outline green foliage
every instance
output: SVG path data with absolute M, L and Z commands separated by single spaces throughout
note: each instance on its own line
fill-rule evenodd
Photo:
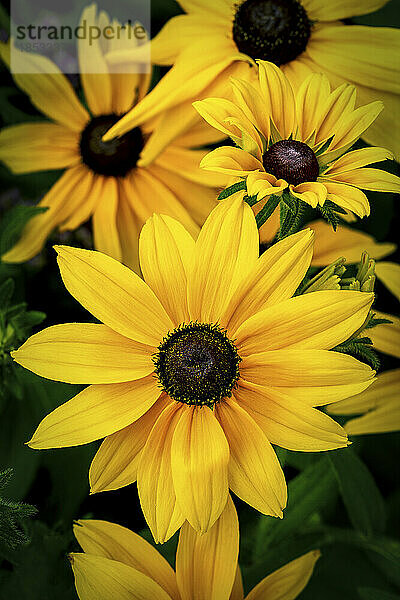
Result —
M 333 348 L 334 351 L 351 355 L 370 365 L 374 370 L 378 371 L 380 367 L 380 360 L 373 348 L 371 339 L 367 337 L 361 337 L 359 338 L 350 339 Z
M 336 231 L 338 226 L 342 221 L 340 215 L 346 214 L 346 211 L 336 204 L 330 200 L 326 200 L 322 206 L 318 205 L 317 208 L 321 215 L 332 227 Z
M 13 208 L 13 209 L 6 213 L 0 225 L 0 256 L 6 252 L 17 242 L 24 227 L 29 220 L 36 215 L 44 213 L 47 209 L 46 207 L 20 205 Z
M 367 536 L 371 536 L 375 533 L 383 533 L 385 529 L 385 508 L 383 499 L 370 472 L 361 460 L 350 447 L 342 450 L 333 451 L 328 453 L 328 457 L 333 471 L 337 479 L 342 498 L 345 505 L 351 522 L 356 529 Z
M 33 516 L 37 513 L 37 509 L 33 506 L 20 502 L 16 502 L 8 499 L 3 496 L 13 473 L 13 469 L 9 468 L 0 472 L 0 554 L 2 546 L 13 549 L 17 548 L 19 545 L 28 543 L 29 539 L 22 527 L 26 519 Z
M 235 193 L 242 190 L 246 190 L 246 180 L 244 179 L 228 187 L 221 192 L 218 197 L 218 200 L 223 200 L 229 197 Z

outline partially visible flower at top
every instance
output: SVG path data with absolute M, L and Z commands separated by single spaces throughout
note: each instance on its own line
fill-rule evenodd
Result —
M 38 205 L 48 208 L 43 214 L 33 217 L 26 226 L 19 241 L 1 259 L 6 262 L 23 262 L 38 254 L 54 227 L 61 231 L 72 230 L 91 218 L 95 247 L 138 271 L 138 236 L 143 223 L 155 212 L 162 212 L 177 219 L 195 236 L 215 203 L 216 187 L 221 181 L 207 176 L 197 167 L 205 152 L 190 147 L 204 145 L 216 139 L 213 129 L 198 126 L 169 145 L 154 161 L 145 168 L 140 166 L 141 154 L 148 147 L 150 134 L 157 126 L 157 120 L 145 116 L 130 133 L 108 143 L 102 141 L 103 134 L 132 106 L 141 103 L 149 88 L 151 73 L 135 73 L 135 64 L 120 65 L 121 74 L 115 66 L 113 72 L 108 72 L 103 52 L 116 45 L 131 47 L 133 42 L 126 29 L 126 38 L 106 41 L 82 39 L 78 40 L 78 53 L 81 73 L 80 77 L 89 111 L 81 103 L 67 78 L 46 57 L 12 48 L 13 59 L 19 65 L 19 72 L 13 74 L 17 85 L 29 95 L 31 102 L 53 122 L 19 124 L 4 128 L 0 134 L 0 158 L 16 174 L 55 169 L 67 169 Z M 108 23 L 109 19 L 104 10 L 96 15 L 96 5 L 92 4 L 84 10 L 82 17 L 89 26 Z M 0 55 L 8 65 L 10 60 L 10 45 L 0 44 Z M 92 73 L 93 65 L 101 64 L 102 73 Z
M 256 85 L 232 77 L 231 82 L 237 103 L 222 98 L 210 98 L 195 102 L 194 106 L 208 123 L 230 137 L 239 147 L 222 146 L 206 155 L 201 163 L 202 168 L 237 178 L 246 178 L 247 194 L 255 197 L 258 201 L 287 193 L 313 207 L 322 206 L 328 201 L 362 218 L 370 213 L 368 198 L 360 189 L 385 192 L 400 192 L 400 177 L 365 165 L 393 158 L 388 149 L 372 147 L 348 151 L 381 111 L 384 105 L 379 101 L 355 109 L 356 89 L 347 83 L 332 91 L 326 75 L 314 74 L 307 78 L 296 93 L 282 71 L 272 63 L 259 61 L 259 80 Z
M 348 339 L 366 320 L 374 295 L 355 291 L 321 291 L 291 298 L 310 267 L 313 233 L 305 231 L 289 236 L 259 256 L 259 236 L 253 212 L 240 195 L 219 203 L 207 219 L 196 242 L 178 221 L 159 214 L 149 219 L 141 231 L 139 252 L 144 281 L 128 268 L 102 253 L 67 247 L 57 247 L 59 265 L 63 281 L 70 293 L 102 323 L 72 323 L 50 327 L 29 338 L 12 356 L 19 364 L 48 379 L 93 384 L 43 419 L 28 445 L 37 449 L 81 445 L 105 437 L 91 465 L 89 476 L 92 492 L 117 489 L 137 480 L 142 509 L 156 542 L 166 541 L 186 520 L 198 531 L 207 532 L 225 508 L 229 486 L 238 497 L 265 514 L 282 517 L 287 492 L 284 474 L 271 444 L 298 451 L 322 451 L 345 447 L 349 443 L 342 427 L 315 407 L 340 400 L 368 388 L 374 377 L 374 370 L 354 358 L 329 350 Z
M 369 389 L 357 395 L 344 400 L 327 407 L 327 411 L 331 414 L 338 415 L 358 415 L 347 421 L 344 427 L 349 435 L 355 435 L 391 432 L 400 430 L 400 369 L 394 369 L 379 374 Z
M 190 110 L 185 102 L 212 96 L 225 96 L 224 91 L 230 76 L 241 77 L 253 82 L 257 75 L 256 60 L 270 61 L 279 66 L 297 91 L 305 78 L 312 73 L 324 73 L 335 88 L 347 81 L 357 86 L 359 103 L 363 104 L 382 99 L 387 108 L 373 127 L 362 132 L 367 142 L 388 147 L 400 158 L 399 110 L 400 78 L 400 30 L 388 27 L 372 27 L 344 24 L 341 20 L 375 11 L 386 4 L 386 0 L 178 0 L 186 14 L 173 17 L 152 41 L 152 61 L 157 64 L 174 65 L 140 106 L 133 108 L 112 130 L 112 135 L 121 135 L 137 124 L 146 110 L 155 115 L 164 112 L 164 125 L 174 120 L 175 132 L 180 130 L 175 114 L 184 113 L 183 123 L 190 118 Z
M 175 571 L 153 546 L 135 533 L 114 523 L 97 520 L 78 520 L 74 526 L 74 533 L 84 553 L 71 553 L 69 557 L 75 578 L 75 585 L 80 600 L 183 600 L 243 600 L 244 595 L 240 569 L 238 565 L 239 535 L 237 514 L 230 498 L 220 518 L 207 534 L 199 535 L 187 523 L 182 527 L 176 552 Z M 287 564 L 266 577 L 247 594 L 245 600 L 294 600 L 307 585 L 320 554 L 319 550 L 313 550 Z

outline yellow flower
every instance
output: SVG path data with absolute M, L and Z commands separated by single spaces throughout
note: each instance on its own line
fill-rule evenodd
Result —
M 369 389 L 353 397 L 344 400 L 328 407 L 328 412 L 337 415 L 360 415 L 348 421 L 344 426 L 349 435 L 354 435 L 378 433 L 396 431 L 400 429 L 400 406 L 399 397 L 400 375 L 400 368 L 380 373 Z
M 400 192 L 400 178 L 384 171 L 366 167 L 370 164 L 392 158 L 391 153 L 383 148 L 366 148 L 347 152 L 382 110 L 382 103 L 378 101 L 354 110 L 355 88 L 346 84 L 332 91 L 327 77 L 322 74 L 313 74 L 305 80 L 296 94 L 282 71 L 271 63 L 259 61 L 259 80 L 258 85 L 232 78 L 231 82 L 236 98 L 235 103 L 225 99 L 211 98 L 195 102 L 194 106 L 208 123 L 231 137 L 238 147 L 220 147 L 206 155 L 201 164 L 205 169 L 238 178 L 245 176 L 248 196 L 256 196 L 258 200 L 280 196 L 286 190 L 293 196 L 315 207 L 329 201 L 361 217 L 368 215 L 370 210 L 368 199 L 361 189 L 385 192 Z
M 69 555 L 75 578 L 76 589 L 80 600 L 179 600 L 243 600 L 244 596 L 240 570 L 238 563 L 239 537 L 237 514 L 230 498 L 226 507 L 217 523 L 205 535 L 198 535 L 187 523 L 181 528 L 176 556 L 176 572 L 155 548 L 137 534 L 114 523 L 97 520 L 78 520 L 74 526 L 74 533 L 84 552 Z M 266 577 L 246 596 L 246 600 L 294 600 L 308 583 L 320 554 L 317 549 L 294 560 Z
M 59 266 L 66 289 L 103 324 L 67 324 L 50 327 L 29 338 L 12 356 L 19 364 L 46 378 L 68 382 L 93 384 L 43 419 L 29 444 L 34 449 L 74 446 L 106 437 L 94 459 L 89 474 L 92 492 L 116 489 L 137 480 L 142 509 L 156 541 L 164 542 L 187 520 L 197 531 L 208 531 L 226 506 L 229 485 L 236 495 L 263 513 L 280 517 L 286 502 L 286 481 L 271 443 L 297 451 L 321 451 L 344 447 L 349 443 L 341 426 L 315 407 L 346 398 L 369 387 L 375 371 L 352 357 L 328 350 L 345 340 L 365 322 L 374 294 L 346 291 L 323 291 L 291 298 L 307 271 L 312 257 L 312 233 L 305 230 L 280 241 L 259 257 L 259 236 L 252 209 L 238 196 L 218 204 L 206 221 L 196 243 L 180 223 L 166 216 L 154 215 L 142 228 L 139 251 L 144 281 L 128 268 L 100 252 L 57 246 Z
M 150 74 L 139 74 L 113 71 L 100 74 L 90 72 L 92 64 L 101 64 L 107 69 L 98 40 L 89 45 L 87 40 L 80 40 L 78 45 L 82 85 L 90 113 L 79 101 L 68 79 L 47 58 L 13 49 L 13 58 L 18 64 L 20 72 L 14 75 L 15 81 L 28 95 L 32 103 L 54 122 L 20 124 L 3 129 L 0 134 L 0 158 L 15 174 L 54 169 L 66 169 L 62 176 L 42 199 L 39 206 L 49 207 L 47 211 L 31 219 L 25 228 L 18 243 L 1 258 L 6 262 L 22 262 L 28 260 L 40 251 L 51 231 L 57 226 L 61 231 L 74 229 L 92 217 L 94 247 L 138 270 L 138 236 L 143 223 L 155 212 L 162 212 L 180 220 L 193 235 L 197 235 L 200 226 L 215 204 L 215 178 L 206 178 L 197 166 L 205 151 L 188 149 L 193 145 L 202 145 L 212 139 L 204 128 L 197 127 L 171 144 L 146 168 L 140 167 L 140 156 L 150 142 L 149 136 L 157 124 L 156 120 L 144 119 L 125 136 L 106 144 L 100 140 L 104 132 L 135 104 L 140 104 L 149 87 Z M 82 18 L 90 25 L 109 18 L 103 11 L 96 17 L 96 8 L 93 4 L 84 11 Z M 10 46 L 1 44 L 0 51 L 3 60 L 9 63 Z M 164 136 L 165 146 L 169 140 Z
M 399 71 L 400 61 L 400 32 L 395 28 L 346 25 L 339 20 L 374 11 L 386 4 L 387 0 L 265 0 L 178 0 L 186 13 L 170 20 L 152 42 L 152 62 L 164 65 L 175 64 L 140 107 L 135 108 L 113 128 L 113 135 L 119 135 L 132 128 L 144 112 L 168 111 L 173 118 L 185 101 L 213 96 L 227 96 L 222 87 L 227 85 L 229 76 L 242 77 L 250 81 L 256 78 L 255 60 L 266 60 L 275 63 L 289 79 L 296 91 L 308 75 L 314 72 L 325 73 L 335 88 L 347 81 L 357 86 L 359 103 L 364 104 L 378 99 L 384 102 L 386 109 L 375 125 L 364 134 L 364 139 L 370 143 L 390 147 L 400 158 L 400 139 L 398 122 L 400 83 Z M 190 115 L 187 105 L 184 114 Z

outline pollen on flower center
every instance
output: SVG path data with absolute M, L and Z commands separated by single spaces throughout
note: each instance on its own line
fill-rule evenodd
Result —
M 233 37 L 239 51 L 251 56 L 254 60 L 258 59 L 267 60 L 279 66 L 293 60 L 305 50 L 311 33 L 311 23 L 305 10 L 298 0 L 246 0 L 238 6 L 235 16 L 232 29 Z
M 112 114 L 93 117 L 81 133 L 80 146 L 82 161 L 97 174 L 108 176 L 123 177 L 136 166 L 137 161 L 143 148 L 144 142 L 141 130 L 138 126 L 122 136 L 106 142 L 102 140 L 103 135 L 120 119 L 120 115 Z
M 271 174 L 280 179 L 284 179 L 287 183 L 295 185 L 308 181 L 316 181 L 319 174 L 319 165 L 316 156 L 310 147 L 306 144 L 302 142 L 294 140 L 281 140 L 271 145 L 267 151 L 263 154 L 263 164 L 266 172 Z
M 229 397 L 239 377 L 239 364 L 241 359 L 234 344 L 227 336 L 226 332 L 217 325 L 193 322 L 180 326 L 166 336 L 158 347 L 158 351 L 153 357 L 156 373 L 160 383 L 169 396 L 177 401 L 191 405 L 205 405 L 212 407 L 224 397 Z

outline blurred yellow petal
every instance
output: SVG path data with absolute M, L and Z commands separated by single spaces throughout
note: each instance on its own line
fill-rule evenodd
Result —
M 151 357 L 153 349 L 125 338 L 104 325 L 87 323 L 68 323 L 49 327 L 33 335 L 17 350 L 12 353 L 14 360 L 19 364 L 41 376 L 50 379 L 72 383 L 94 384 L 103 383 L 116 383 L 134 380 L 149 374 L 155 369 Z
M 14 174 L 19 174 L 54 169 L 62 169 L 76 165 L 80 162 L 79 147 L 79 138 L 77 134 L 64 126 L 51 123 L 25 123 L 3 128 L 0 133 L 0 158 Z
M 294 600 L 301 592 L 304 589 L 312 575 L 315 564 L 320 556 L 319 550 L 314 550 L 292 561 L 265 578 L 247 595 L 245 600 L 282 600 Z
M 37 206 L 48 208 L 44 213 L 36 215 L 30 219 L 23 229 L 20 238 L 16 244 L 2 256 L 3 262 L 24 262 L 34 257 L 43 247 L 49 234 L 58 226 L 68 219 L 78 207 L 87 202 L 87 196 L 90 194 L 93 178 L 89 171 L 81 164 L 68 169 L 51 188 Z
M 286 507 L 287 491 L 285 478 L 277 457 L 269 441 L 260 428 L 238 402 L 232 399 L 228 399 L 219 403 L 215 408 L 216 415 L 225 433 L 230 447 L 229 476 L 229 485 L 233 492 L 244 501 L 264 514 L 282 518 L 282 510 Z
M 241 356 L 285 348 L 308 349 L 316 348 L 328 350 L 348 339 L 351 335 L 361 327 L 365 321 L 375 295 L 362 292 L 343 290 L 333 290 L 331 291 L 320 291 L 295 297 L 270 307 L 253 315 L 240 326 L 235 335 L 237 348 Z
M 221 514 L 226 504 L 228 496 L 228 473 L 229 447 L 223 431 L 212 411 L 206 406 L 195 406 L 181 405 L 179 420 L 176 425 L 171 448 L 171 458 L 173 481 L 178 503 L 187 520 L 196 531 L 204 533 L 210 529 Z
M 104 491 L 119 489 L 136 481 L 141 452 L 155 422 L 168 403 L 164 394 L 160 397 L 147 412 L 132 424 L 106 437 L 93 459 L 89 472 L 89 481 L 92 494 Z
M 195 246 L 194 240 L 179 222 L 164 215 L 154 215 L 143 227 L 140 238 L 140 261 L 145 281 L 161 300 L 166 311 L 176 326 L 183 322 L 190 320 L 187 303 L 187 277 L 192 264 Z
M 186 522 L 181 529 L 176 557 L 176 573 L 181 600 L 228 600 L 234 581 L 237 564 L 239 548 L 239 525 L 235 508 L 229 496 L 226 506 L 219 519 L 207 533 L 200 535 Z
M 396 250 L 396 245 L 391 243 L 380 243 L 375 241 L 373 237 L 363 232 L 341 225 L 340 224 L 335 232 L 329 224 L 322 220 L 318 220 L 306 225 L 315 232 L 314 252 L 312 262 L 312 266 L 324 266 L 333 262 L 342 255 L 348 263 L 355 263 L 359 262 L 362 252 L 366 250 L 371 258 L 378 259 L 390 254 Z
M 92 39 L 92 37 L 83 36 L 78 38 L 78 53 L 80 78 L 88 105 L 91 112 L 94 116 L 103 115 L 107 115 L 112 113 L 112 90 L 111 79 L 106 60 L 103 55 L 100 39 Z M 97 14 L 97 7 L 94 3 L 84 8 L 80 22 L 83 23 L 91 30 L 99 25 L 99 18 Z
M 224 310 L 229 303 L 234 291 L 244 278 L 248 270 L 256 262 L 259 252 L 259 237 L 254 215 L 248 204 L 243 202 L 240 194 L 221 202 L 211 213 L 200 232 L 196 245 L 194 264 L 189 277 L 188 288 L 188 301 L 191 318 L 206 322 L 218 322 Z
M 249 265 L 246 277 L 234 294 L 221 319 L 222 323 L 229 331 L 233 338 L 239 325 L 254 314 L 267 307 L 287 299 L 291 297 L 303 279 L 310 265 L 312 254 L 313 234 L 309 229 L 287 237 L 273 245 L 260 256 L 253 266 Z
M 105 177 L 103 180 L 103 187 L 101 196 L 94 212 L 92 224 L 93 230 L 94 245 L 96 249 L 110 256 L 116 260 L 121 261 L 122 255 L 121 247 L 117 225 L 117 214 L 119 202 L 119 188 L 117 179 L 113 177 Z
M 302 3 L 311 19 L 321 21 L 333 21 L 339 19 L 343 19 L 366 14 L 373 12 L 377 10 L 386 4 L 389 0 L 364 0 L 361 5 L 357 0 L 337 0 L 333 3 L 323 3 L 318 0 L 302 0 Z
M 80 133 L 89 119 L 89 114 L 80 102 L 69 80 L 49 58 L 32 52 L 23 52 L 13 46 L 12 50 L 13 56 L 13 76 L 16 83 L 29 97 L 33 105 L 41 112 L 51 119 L 73 131 Z M 10 49 L 9 44 L 0 43 L 0 56 L 6 64 L 10 67 Z
M 154 376 L 150 375 L 141 379 L 127 383 L 115 384 L 102 384 L 90 386 L 71 399 L 54 410 L 42 420 L 28 444 L 31 448 L 41 449 L 82 445 L 109 435 L 125 427 L 139 418 L 154 404 L 161 393 Z
M 186 519 L 177 503 L 171 468 L 171 446 L 176 424 L 180 416 L 181 405 L 172 401 L 161 414 L 150 433 L 140 458 L 137 476 L 139 497 L 143 513 L 156 543 L 165 543 L 181 526 Z
M 81 553 L 73 553 L 69 555 L 74 574 L 76 590 L 80 600 L 116 600 L 155 600 L 171 600 L 170 596 L 153 580 L 139 571 L 127 565 L 117 561 L 102 557 L 89 555 Z
M 374 310 L 376 318 L 388 319 L 392 322 L 389 324 L 382 324 L 368 330 L 368 336 L 372 341 L 375 348 L 381 352 L 388 354 L 397 358 L 400 358 L 400 317 Z
M 375 266 L 375 272 L 378 277 L 384 284 L 389 290 L 400 302 L 400 265 L 396 263 L 390 262 L 380 261 Z
M 70 294 L 97 318 L 119 333 L 136 341 L 153 345 L 158 345 L 168 330 L 173 329 L 173 325 L 164 309 L 152 291 L 136 274 L 107 255 L 97 252 L 64 246 L 57 246 L 58 262 L 63 281 Z
M 340 425 L 318 409 L 308 406 L 299 399 L 293 398 L 286 394 L 286 388 L 273 389 L 266 387 L 243 382 L 235 392 L 235 397 L 242 408 L 248 413 L 261 429 L 268 440 L 272 443 L 285 448 L 296 451 L 325 451 L 348 446 L 347 434 Z
M 75 522 L 73 529 L 76 539 L 86 554 L 110 559 L 129 566 L 149 577 L 168 593 L 171 598 L 178 599 L 178 594 L 175 573 L 169 564 L 153 546 L 137 534 L 124 527 L 107 521 L 87 519 L 82 519 Z

